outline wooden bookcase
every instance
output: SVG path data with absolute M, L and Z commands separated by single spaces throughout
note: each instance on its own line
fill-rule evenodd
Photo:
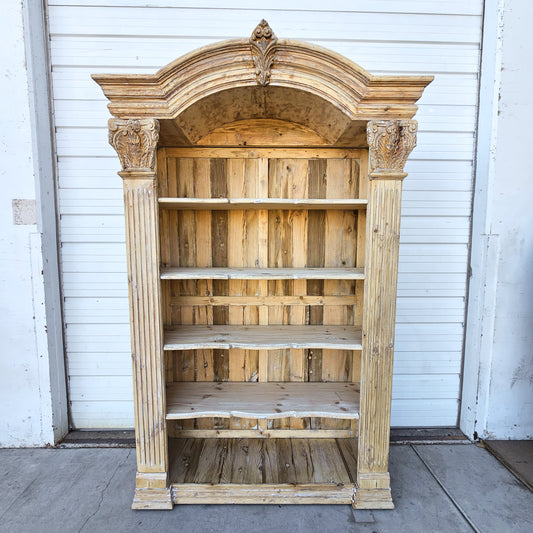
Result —
M 172 508 L 174 503 L 350 503 L 359 508 L 393 508 L 388 470 L 388 450 L 401 192 L 404 162 L 416 142 L 415 102 L 431 77 L 373 77 L 358 66 L 329 51 L 303 43 L 278 40 L 263 20 L 248 40 L 227 41 L 193 52 L 151 76 L 94 75 L 111 102 L 110 141 L 121 159 L 124 183 L 138 471 L 133 509 Z

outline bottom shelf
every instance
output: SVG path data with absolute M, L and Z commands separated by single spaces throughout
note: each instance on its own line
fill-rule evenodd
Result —
M 177 504 L 228 503 L 250 504 L 259 503 L 275 503 L 344 504 L 353 502 L 357 452 L 354 439 L 169 439 L 170 476 L 173 502 Z

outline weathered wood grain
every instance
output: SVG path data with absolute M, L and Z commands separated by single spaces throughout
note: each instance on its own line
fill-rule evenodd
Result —
M 280 326 L 276 325 L 262 326 L 228 326 L 224 325 L 202 326 L 189 326 L 185 325 L 166 330 L 164 350 L 206 349 L 211 348 L 228 350 L 233 348 L 273 350 L 294 348 L 299 349 L 327 347 L 336 350 L 356 350 L 361 349 L 361 332 L 354 327 L 344 326 Z
M 355 279 L 360 280 L 364 279 L 364 271 L 362 267 L 356 268 L 239 268 L 233 267 L 229 268 L 215 267 L 206 268 L 198 267 L 166 267 L 161 269 L 161 279 L 204 279 L 208 280 L 217 279 L 237 279 L 254 280 L 297 279 L 306 280 L 311 279 L 315 280 L 328 279 Z
M 349 210 L 366 209 L 367 200 L 355 199 L 334 199 L 326 201 L 322 199 L 301 199 L 279 198 L 255 198 L 251 199 L 243 198 L 212 198 L 160 197 L 159 202 L 160 206 L 168 209 L 189 210 L 232 210 L 255 209 L 269 209 L 273 210 L 286 209 L 328 210 L 339 209 Z
M 167 388 L 167 419 L 189 419 L 202 417 L 276 419 L 287 417 L 302 417 L 321 416 L 339 419 L 357 419 L 359 415 L 359 401 L 358 386 L 351 383 L 322 383 L 312 384 L 300 382 L 265 383 L 227 382 L 199 383 L 181 382 L 169 384 Z
M 162 329 L 161 289 L 159 278 L 159 216 L 157 202 L 157 187 L 155 167 L 159 125 L 156 120 L 124 121 L 111 119 L 109 125 L 111 143 L 119 155 L 123 168 L 120 174 L 123 179 L 126 226 L 126 238 L 131 328 L 131 341 L 133 369 L 137 464 L 136 487 L 133 508 L 144 508 L 156 506 L 172 508 L 168 486 L 168 450 L 167 445 L 165 380 Z
M 355 487 L 350 478 L 354 473 L 349 471 L 343 454 L 353 452 L 345 443 L 346 439 L 171 439 L 171 478 L 174 503 L 198 502 L 219 503 L 307 503 L 352 503 Z M 201 483 L 189 484 L 195 478 L 205 480 Z M 199 501 L 192 499 L 196 495 Z
M 369 156 L 372 168 L 369 186 L 369 208 L 367 214 L 366 268 L 363 321 L 363 343 L 361 377 L 361 414 L 359 426 L 357 496 L 354 506 L 358 508 L 374 508 L 376 504 L 392 507 L 388 469 L 390 422 L 397 283 L 402 180 L 406 175 L 402 168 L 416 141 L 416 121 L 377 121 L 368 123 Z

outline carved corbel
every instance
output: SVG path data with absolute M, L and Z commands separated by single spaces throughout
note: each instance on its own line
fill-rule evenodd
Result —
M 270 81 L 271 69 L 276 51 L 277 38 L 268 24 L 264 19 L 257 25 L 250 38 L 250 45 L 253 63 L 256 70 L 256 78 L 258 84 L 264 86 L 268 85 Z
M 416 134 L 418 125 L 416 120 L 383 120 L 379 121 L 369 121 L 367 128 L 367 138 L 369 149 L 370 165 L 372 169 L 369 177 L 376 178 L 403 179 L 407 174 L 403 171 L 406 160 L 410 153 L 416 145 Z
M 108 123 L 109 131 L 109 142 L 117 152 L 121 163 L 123 171 L 150 172 L 154 172 L 155 168 L 157 142 L 159 138 L 159 121 L 155 119 L 117 119 L 111 118 Z

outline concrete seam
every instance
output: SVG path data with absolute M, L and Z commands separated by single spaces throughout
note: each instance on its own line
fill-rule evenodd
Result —
M 478 533 L 482 533 L 476 526 L 465 511 L 440 480 L 434 471 L 419 453 L 413 445 L 410 445 L 411 448 L 421 461 L 443 491 L 474 532 Z

